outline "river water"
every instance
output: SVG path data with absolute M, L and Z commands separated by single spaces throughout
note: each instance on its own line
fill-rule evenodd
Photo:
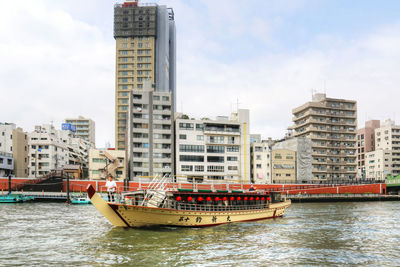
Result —
M 400 202 L 349 202 L 345 203 L 294 203 L 283 218 L 258 222 L 249 222 L 224 225 L 208 228 L 121 229 L 113 227 L 91 206 L 72 206 L 60 203 L 0 204 L 0 266 L 14 265 L 63 266 L 103 266 L 108 265 L 143 266 L 245 266 L 319 265 L 330 266 L 346 265 L 400 266 Z

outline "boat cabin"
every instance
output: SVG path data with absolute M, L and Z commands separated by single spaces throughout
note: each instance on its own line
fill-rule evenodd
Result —
M 189 189 L 182 189 L 175 191 L 147 190 L 141 190 L 124 194 L 122 200 L 126 204 L 130 205 L 172 209 L 183 210 L 199 210 L 212 211 L 235 210 L 262 209 L 268 208 L 269 204 L 277 203 L 282 201 L 280 192 L 251 191 L 247 192 L 239 191 L 227 191 L 219 190 L 215 191 L 207 190 L 198 190 L 195 192 Z

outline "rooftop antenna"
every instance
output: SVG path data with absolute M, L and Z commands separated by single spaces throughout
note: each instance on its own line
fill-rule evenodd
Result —
M 313 97 L 315 92 L 316 92 L 316 90 L 312 88 L 310 89 L 311 93 L 312 98 Z
M 239 102 L 239 98 L 238 97 L 236 102 L 237 108 L 237 112 L 239 108 L 239 104 L 242 104 Z

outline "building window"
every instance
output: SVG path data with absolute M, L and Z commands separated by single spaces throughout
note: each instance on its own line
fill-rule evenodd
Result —
M 239 152 L 239 146 L 227 146 L 227 152 Z
M 225 153 L 225 151 L 224 146 L 207 146 L 207 153 Z
M 204 172 L 204 166 L 200 165 L 195 165 L 195 171 L 198 172 Z
M 204 136 L 202 135 L 197 135 L 197 138 L 195 138 L 199 141 L 203 141 L 204 140 Z
M 216 162 L 223 163 L 224 161 L 224 157 L 222 156 L 207 156 L 207 162 Z
M 236 166 L 228 166 L 228 170 L 238 170 L 238 167 Z
M 169 96 L 162 96 L 162 100 L 165 101 L 169 101 Z
M 185 162 L 204 162 L 204 156 L 188 155 L 180 155 L 180 161 Z
M 211 166 L 207 166 L 207 171 L 210 172 L 224 172 L 224 166 L 219 166 L 209 165 Z
M 179 151 L 182 152 L 204 152 L 204 146 L 202 145 L 180 145 L 179 147 Z
M 184 134 L 180 134 L 179 137 L 179 139 L 184 140 L 188 139 L 186 138 L 188 137 Z
M 260 164 L 256 164 L 256 168 L 259 169 L 263 168 L 262 167 L 262 165 Z
M 194 124 L 192 123 L 179 123 L 179 128 L 185 130 L 193 130 L 194 128 Z
M 227 160 L 228 161 L 238 161 L 238 157 L 231 157 L 233 156 L 229 157 L 228 155 Z
M 207 136 L 207 142 L 211 143 L 215 143 L 222 144 L 224 143 L 224 136 Z
M 193 171 L 193 166 L 191 165 L 182 165 L 181 167 L 181 171 Z

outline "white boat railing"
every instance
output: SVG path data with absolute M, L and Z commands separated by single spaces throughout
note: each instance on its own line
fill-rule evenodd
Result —
M 167 183 L 166 183 L 169 178 L 169 175 L 165 175 L 159 180 L 157 175 L 152 181 L 151 181 L 147 189 L 141 205 L 146 207 L 150 199 L 156 198 L 155 203 L 156 205 L 164 200 L 165 196 L 165 193 L 163 194 L 158 194 L 158 192 L 165 192 L 166 187 L 167 187 Z
M 268 209 L 270 204 L 270 203 L 257 204 L 251 205 L 240 205 L 230 204 L 226 205 L 222 204 L 223 205 L 203 204 L 196 204 L 182 203 L 175 201 L 167 201 L 164 206 L 164 208 L 169 208 L 179 210 L 200 211 L 228 211 L 249 210 L 253 210 Z

